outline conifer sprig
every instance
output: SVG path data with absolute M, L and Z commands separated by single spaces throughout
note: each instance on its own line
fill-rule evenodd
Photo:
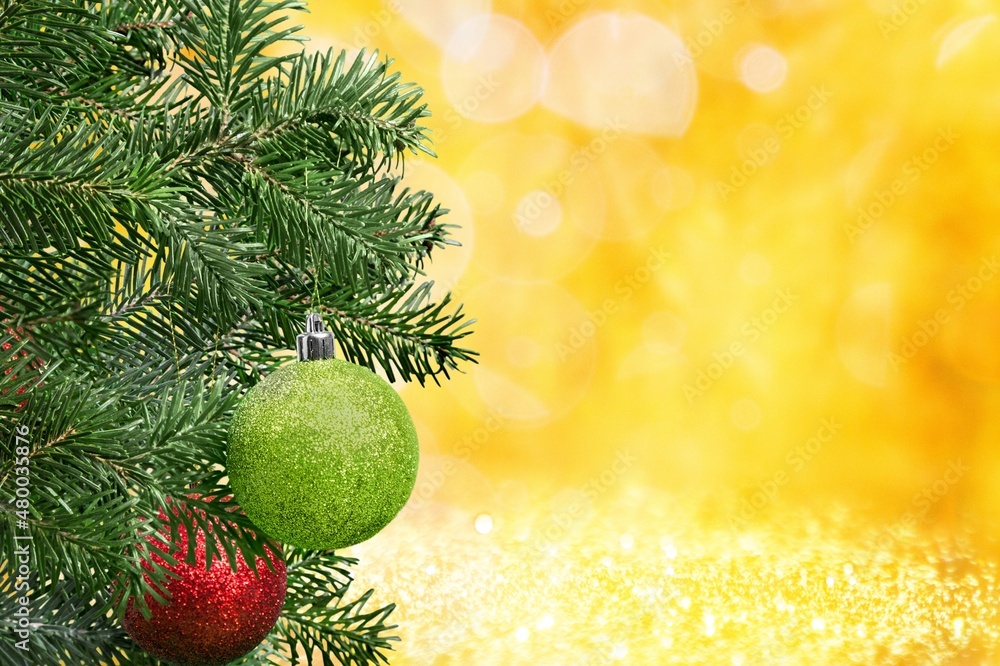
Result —
M 163 570 L 143 568 L 168 508 L 179 499 L 195 510 L 179 514 L 187 528 L 206 531 L 209 556 L 229 562 L 265 554 L 266 541 L 233 503 L 225 470 L 225 443 L 230 415 L 242 392 L 287 358 L 307 312 L 322 310 L 346 358 L 407 381 L 438 381 L 476 356 L 464 344 L 471 323 L 447 295 L 435 299 L 421 272 L 433 253 L 452 243 L 444 210 L 428 192 L 408 190 L 396 174 L 407 154 L 433 155 L 422 121 L 428 114 L 420 88 L 403 82 L 379 54 L 304 53 L 288 11 L 304 7 L 300 0 L 0 0 L 0 415 L 0 659 L 19 664 L 10 629 L 11 563 L 18 517 L 14 507 L 15 427 L 29 429 L 32 500 L 25 523 L 33 541 L 34 660 L 65 664 L 154 663 L 120 630 L 117 619 L 129 598 L 161 597 Z M 289 600 L 275 632 L 243 664 L 271 664 L 278 654 L 323 653 L 324 664 L 382 664 L 392 643 L 389 607 L 370 609 L 371 593 L 351 596 L 349 561 L 330 553 L 292 552 L 289 556 Z

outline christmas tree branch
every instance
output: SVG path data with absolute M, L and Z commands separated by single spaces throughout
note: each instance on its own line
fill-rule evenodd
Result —
M 28 591 L 15 589 L 17 579 L 7 561 L 0 561 L 0 661 L 11 666 L 30 663 L 26 655 L 59 655 L 59 662 L 68 666 L 102 666 L 115 660 L 119 663 L 134 663 L 128 656 L 136 647 L 114 620 L 103 613 L 101 604 L 89 604 L 86 597 L 76 595 L 72 581 L 64 580 L 48 585 L 43 589 L 33 588 L 30 594 L 31 610 L 27 628 L 30 633 L 30 650 L 22 651 L 16 644 L 21 640 L 17 632 L 20 627 L 16 600 Z
M 159 250 L 154 259 L 151 270 L 160 274 L 159 281 L 178 299 L 190 299 L 191 309 L 196 318 L 207 312 L 219 313 L 223 316 L 231 316 L 264 297 L 261 286 L 254 280 L 265 273 L 263 267 L 241 260 L 257 254 L 261 248 L 239 241 L 251 234 L 250 230 L 217 225 L 210 218 L 197 221 L 185 222 L 171 221 L 156 235 L 159 242 Z
M 366 365 L 376 363 L 385 370 L 391 381 L 397 372 L 404 381 L 415 375 L 421 378 L 428 376 L 438 382 L 438 375 L 448 376 L 460 360 L 473 360 L 476 355 L 470 350 L 456 346 L 455 342 L 470 334 L 469 326 L 474 322 L 465 319 L 460 307 L 449 312 L 450 297 L 446 296 L 437 303 L 431 302 L 430 293 L 433 283 L 425 283 L 409 292 L 399 292 L 359 301 L 342 292 L 323 302 L 323 308 L 331 329 L 348 359 Z
M 70 382 L 35 389 L 26 409 L 19 415 L 18 422 L 30 434 L 27 455 L 16 455 L 12 420 L 0 420 L 3 447 L 0 451 L 0 520 L 3 529 L 3 552 L 14 553 L 15 523 L 33 537 L 34 570 L 39 580 L 57 580 L 61 574 L 87 583 L 89 591 L 97 594 L 107 590 L 120 572 L 132 577 L 131 588 L 143 588 L 139 552 L 149 531 L 136 514 L 138 499 L 128 493 L 132 477 L 142 477 L 142 469 L 130 470 L 125 460 L 129 452 L 123 440 L 134 427 L 124 410 L 112 401 L 97 401 L 90 387 L 77 388 Z M 30 467 L 33 491 L 30 509 L 15 510 L 15 485 L 8 480 L 15 466 Z
M 118 597 L 119 612 L 127 596 L 157 595 L 162 576 L 141 567 L 149 562 L 145 538 L 154 537 L 164 518 L 182 500 L 192 511 L 179 513 L 181 520 L 170 523 L 205 532 L 207 560 L 222 558 L 235 568 L 237 550 L 248 562 L 265 554 L 266 539 L 255 534 L 252 523 L 239 512 L 223 479 L 226 419 L 238 395 L 224 390 L 227 382 L 218 382 L 208 393 L 203 386 L 181 385 L 137 407 L 115 395 L 102 400 L 90 389 L 58 384 L 37 392 L 18 421 L 31 432 L 32 447 L 27 456 L 36 490 L 27 526 L 36 544 L 38 576 L 52 579 L 62 572 L 73 577 L 92 594 L 99 594 L 114 584 L 124 593 Z M 0 454 L 0 518 L 12 539 L 15 515 L 12 508 L 14 485 L 6 482 L 17 458 L 11 447 Z M 15 440 L 8 432 L 0 432 L 9 441 Z
M 425 129 L 418 124 L 418 120 L 428 115 L 426 105 L 419 103 L 423 92 L 418 87 L 400 83 L 398 73 L 389 74 L 390 61 L 379 62 L 378 54 L 360 53 L 349 66 L 344 53 L 336 54 L 332 51 L 324 54 L 303 55 L 290 62 L 286 75 L 269 80 L 266 96 L 257 97 L 248 120 L 257 141 L 284 134 L 293 134 L 311 124 L 337 138 L 351 158 L 353 168 L 373 171 L 394 160 L 398 153 L 408 149 L 432 154 L 427 145 Z
M 244 179 L 237 211 L 249 216 L 262 235 L 266 234 L 267 245 L 291 263 L 302 265 L 311 263 L 335 281 L 346 286 L 361 288 L 399 280 L 412 275 L 415 270 L 408 259 L 417 254 L 423 240 L 413 237 L 425 223 L 421 217 L 433 214 L 412 209 L 408 199 L 391 200 L 397 181 L 390 179 L 375 180 L 371 178 L 337 180 L 317 169 L 312 175 L 312 191 L 302 191 L 296 182 L 309 179 L 304 174 L 310 165 L 299 161 L 285 174 L 253 162 L 243 163 L 248 178 Z
M 295 0 L 181 0 L 192 20 L 185 23 L 185 40 L 188 48 L 178 54 L 177 61 L 186 74 L 187 83 L 215 108 L 222 112 L 224 129 L 232 117 L 243 110 L 257 94 L 257 88 L 265 76 L 292 56 L 265 55 L 265 51 L 278 42 L 290 40 L 302 27 L 275 29 L 287 20 L 282 11 L 304 8 L 304 3 Z
M 344 602 L 353 578 L 345 566 L 354 565 L 357 561 L 323 552 L 294 550 L 287 554 L 288 590 L 282 616 L 268 640 L 292 660 L 292 665 L 311 664 L 313 655 L 321 656 L 323 666 L 380 663 L 389 663 L 385 654 L 399 638 L 387 634 L 397 627 L 385 624 L 395 605 L 391 605 L 371 611 L 365 609 L 372 596 L 371 590 L 351 602 Z M 301 661 L 299 654 L 306 654 L 306 662 Z
M 82 242 L 92 247 L 103 246 L 113 250 L 116 244 L 114 231 L 116 224 L 124 224 L 137 236 L 136 223 L 147 222 L 157 214 L 150 208 L 155 199 L 168 196 L 169 192 L 155 176 L 154 166 L 140 154 L 129 150 L 117 128 L 108 129 L 89 124 L 77 125 L 65 110 L 44 109 L 37 113 L 36 104 L 24 114 L 9 112 L 0 118 L 0 207 L 7 221 L 0 235 L 5 244 L 36 253 L 53 246 L 62 253 L 77 249 Z M 138 252 L 141 246 L 131 241 L 119 251 Z
M 0 106 L 16 107 L 11 97 L 50 101 L 53 91 L 72 91 L 73 95 L 107 109 L 116 109 L 150 99 L 164 82 L 150 76 L 153 63 L 165 64 L 167 51 L 171 46 L 170 40 L 121 38 L 110 42 L 111 35 L 102 19 L 114 21 L 118 17 L 130 16 L 134 20 L 161 15 L 166 9 L 163 4 L 147 1 L 102 3 L 99 15 L 94 4 L 82 0 L 62 2 L 47 0 L 2 0 L 0 14 L 0 89 L 6 92 Z
M 406 380 L 437 380 L 476 356 L 462 344 L 471 324 L 446 296 L 433 302 L 429 285 L 412 286 L 434 249 L 450 244 L 442 210 L 429 193 L 408 191 L 390 171 L 410 152 L 431 153 L 421 121 L 427 114 L 420 88 L 402 82 L 377 55 L 303 54 L 279 47 L 297 39 L 284 14 L 303 5 L 297 0 L 0 0 L 0 216 L 0 370 L 0 562 L 11 562 L 15 531 L 33 537 L 33 653 L 47 664 L 156 663 L 114 627 L 128 600 L 162 602 L 166 571 L 150 556 L 149 539 L 160 539 L 165 517 L 183 504 L 170 528 L 205 532 L 208 559 L 255 562 L 269 544 L 232 500 L 225 466 L 228 423 L 242 391 L 286 360 L 306 313 L 322 309 L 346 358 Z M 290 552 L 286 613 L 266 643 L 241 662 L 247 666 L 274 663 L 275 655 L 323 654 L 324 664 L 370 665 L 384 662 L 393 638 L 387 620 L 392 606 L 369 611 L 371 592 L 348 601 L 349 561 L 329 553 Z M 26 456 L 32 479 L 30 509 L 16 507 L 13 477 L 19 458 Z M 17 455 L 15 427 L 31 432 L 28 456 Z M 6 630 L 0 638 L 0 659 L 13 663 L 15 653 Z M 2 588 L 0 610 L 12 601 Z

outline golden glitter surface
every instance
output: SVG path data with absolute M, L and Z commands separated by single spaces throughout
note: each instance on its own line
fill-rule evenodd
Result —
M 1000 519 L 1000 4 L 997 0 L 351 0 L 313 0 L 305 16 L 308 49 L 380 50 L 402 75 L 426 88 L 436 159 L 415 155 L 406 165 L 404 183 L 436 193 L 463 247 L 436 252 L 427 270 L 438 294 L 451 290 L 477 323 L 467 343 L 481 353 L 480 362 L 439 387 L 397 386 L 413 418 L 421 446 L 420 471 L 408 507 L 384 532 L 350 551 L 362 559 L 356 574 L 387 602 L 397 601 L 401 641 L 392 665 L 585 664 L 962 664 L 998 664 L 996 568 Z
M 734 529 L 692 520 L 655 490 L 635 489 L 596 514 L 583 508 L 546 517 L 471 515 L 443 505 L 426 505 L 408 512 L 377 538 L 350 551 L 361 558 L 358 585 L 374 585 L 384 601 L 396 600 L 403 641 L 391 663 L 411 665 L 592 664 L 703 664 L 736 665 L 859 664 L 994 664 L 987 658 L 1000 648 L 1000 581 L 995 548 L 984 549 L 955 534 L 944 537 L 904 529 L 891 533 L 861 529 L 846 511 L 824 517 L 784 516 L 780 523 Z

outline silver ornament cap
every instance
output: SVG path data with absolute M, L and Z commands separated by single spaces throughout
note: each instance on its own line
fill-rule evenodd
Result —
M 297 336 L 297 352 L 299 361 L 310 361 L 332 359 L 335 355 L 333 334 L 326 330 L 320 313 L 312 313 L 307 316 L 306 325 L 306 332 Z

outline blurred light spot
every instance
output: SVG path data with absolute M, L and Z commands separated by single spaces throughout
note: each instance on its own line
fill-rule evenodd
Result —
M 665 311 L 651 313 L 643 322 L 642 331 L 644 341 L 647 346 L 660 353 L 670 353 L 679 350 L 684 343 L 687 331 L 686 325 L 675 313 Z
M 551 614 L 547 614 L 538 621 L 537 626 L 538 630 L 544 630 L 551 629 L 555 624 L 555 620 Z
M 616 660 L 622 659 L 626 657 L 628 653 L 628 646 L 622 643 L 617 643 L 619 644 L 614 645 L 611 652 L 611 657 Z
M 714 636 L 716 632 L 715 616 L 707 612 L 703 618 L 705 627 L 705 632 L 704 632 L 706 636 Z
M 693 116 L 697 95 L 697 81 L 694 64 L 680 38 L 668 28 L 647 16 L 635 13 L 602 12 L 585 17 L 563 34 L 553 47 L 550 54 L 548 85 L 543 96 L 543 103 L 552 110 L 583 125 L 603 129 L 611 123 L 619 124 L 631 132 L 667 136 L 680 136 L 685 132 Z
M 538 343 L 530 338 L 523 336 L 518 336 L 511 339 L 507 347 L 507 353 L 509 362 L 513 365 L 520 367 L 529 367 L 538 362 L 540 355 L 540 349 Z
M 996 15 L 989 14 L 965 21 L 952 28 L 947 34 L 940 45 L 936 62 L 936 66 L 939 70 L 960 51 L 970 44 L 986 26 L 996 21 Z
M 510 280 L 494 280 L 464 293 L 463 299 L 466 307 L 477 312 L 479 336 L 476 349 L 481 353 L 480 362 L 447 383 L 447 389 L 460 403 L 477 412 L 485 406 L 504 416 L 505 426 L 535 427 L 564 413 L 580 400 L 592 382 L 597 350 L 595 338 L 599 330 L 586 309 L 565 289 L 550 282 L 517 282 Z
M 577 148 L 564 138 L 553 134 L 523 134 L 519 132 L 505 132 L 479 144 L 468 157 L 468 186 L 476 190 L 470 196 L 476 215 L 477 243 L 488 250 L 476 255 L 477 267 L 495 275 L 521 281 L 549 280 L 559 278 L 582 262 L 596 244 L 596 238 L 605 222 L 606 202 L 601 172 L 590 163 L 580 170 L 574 168 L 577 158 Z M 482 170 L 488 163 L 489 171 Z
M 519 627 L 515 633 L 515 637 L 517 641 L 522 642 L 526 642 L 530 635 L 530 631 L 525 627 Z
M 997 262 L 995 258 L 981 263 L 979 269 L 957 285 L 950 293 L 951 299 L 948 303 L 948 309 L 941 312 L 948 317 L 943 323 L 938 323 L 946 356 L 951 366 L 965 377 L 977 381 L 990 384 L 1000 382 L 1000 309 L 1000 278 L 997 274 Z M 925 331 L 934 332 L 934 317 L 925 316 L 915 330 L 922 325 Z
M 488 214 L 497 210 L 503 203 L 505 196 L 505 190 L 503 182 L 495 172 L 489 171 L 477 171 L 464 179 L 463 185 L 473 210 L 479 214 Z
M 741 535 L 738 541 L 739 544 L 742 549 L 749 552 L 759 553 L 761 550 L 761 545 L 759 541 L 751 535 Z
M 756 402 L 747 398 L 743 398 L 734 402 L 731 408 L 730 413 L 732 423 L 740 430 L 748 431 L 756 429 L 761 423 L 762 417 L 760 408 Z
M 656 151 L 645 141 L 637 138 L 619 135 L 602 135 L 593 139 L 577 151 L 571 164 L 583 172 L 592 173 L 602 183 L 606 198 L 607 215 L 600 225 L 586 228 L 588 232 L 600 238 L 610 240 L 626 240 L 643 238 L 664 219 L 654 213 L 660 208 L 656 193 L 649 181 L 635 175 L 660 173 L 666 166 Z M 592 193 L 577 189 L 573 196 L 593 197 Z
M 633 548 L 635 544 L 635 539 L 633 535 L 629 534 L 623 534 L 620 538 L 620 544 L 622 548 L 628 550 Z
M 494 524 L 492 516 L 488 514 L 481 514 L 476 517 L 474 524 L 475 530 L 480 534 L 485 535 L 490 533 L 493 529 Z
M 821 618 L 814 618 L 811 622 L 811 626 L 814 630 L 821 631 L 825 629 L 826 625 L 825 621 Z
M 754 45 L 737 54 L 738 63 L 737 67 L 740 80 L 750 89 L 756 92 L 764 93 L 776 90 L 784 83 L 788 71 L 787 61 L 781 53 L 772 47 L 764 45 Z
M 754 122 L 747 125 L 741 130 L 737 140 L 737 145 L 741 159 L 753 161 L 758 167 L 772 163 L 780 153 L 782 145 L 780 136 L 774 127 L 763 123 Z
M 480 394 L 493 408 L 502 413 L 509 414 L 514 418 L 527 421 L 546 419 L 550 414 L 549 410 L 541 399 L 527 388 L 523 387 L 512 381 L 483 367 L 476 369 L 476 379 Z
M 693 199 L 695 192 L 695 183 L 693 177 L 685 169 L 672 165 L 666 165 L 653 174 L 651 185 L 653 189 L 653 199 L 663 210 L 672 211 L 680 209 L 688 205 Z
M 849 163 L 844 171 L 844 179 L 846 198 L 848 205 L 853 208 L 858 207 L 851 213 L 858 219 L 862 219 L 862 214 L 868 215 L 863 209 L 872 203 L 870 198 L 874 189 L 873 180 L 888 147 L 895 138 L 894 133 L 890 133 L 871 142 L 859 151 Z
M 494 123 L 510 120 L 522 114 L 535 104 L 541 91 L 545 67 L 545 52 L 532 33 L 522 24 L 509 17 L 491 14 L 473 17 L 457 28 L 448 43 L 442 67 L 442 80 L 449 100 L 458 113 L 474 120 Z
M 892 286 L 886 283 L 877 283 L 858 289 L 843 306 L 839 314 L 836 329 L 836 343 L 839 357 L 850 373 L 857 379 L 872 386 L 880 387 L 886 385 L 890 344 L 890 322 L 892 310 Z
M 758 253 L 748 253 L 740 260 L 739 270 L 740 276 L 743 282 L 752 286 L 760 286 L 766 284 L 770 281 L 772 269 L 769 261 L 762 255 Z
M 544 191 L 536 190 L 527 194 L 518 204 L 516 212 L 517 228 L 524 233 L 535 237 L 548 236 L 558 229 L 562 219 L 562 207 L 558 200 L 549 193 Z
M 476 15 L 490 12 L 492 4 L 490 0 L 394 0 L 388 4 L 391 8 L 393 1 L 405 19 L 425 36 L 441 46 L 445 45 L 457 27 Z
M 464 190 L 441 168 L 427 160 L 411 159 L 406 162 L 401 186 L 433 193 L 436 201 L 449 210 L 447 222 L 456 226 L 450 229 L 450 238 L 460 244 L 456 246 L 449 246 L 447 252 L 434 252 L 432 261 L 425 265 L 425 280 L 436 282 L 431 294 L 435 299 L 454 289 L 467 268 L 475 246 L 475 229 L 472 212 Z

